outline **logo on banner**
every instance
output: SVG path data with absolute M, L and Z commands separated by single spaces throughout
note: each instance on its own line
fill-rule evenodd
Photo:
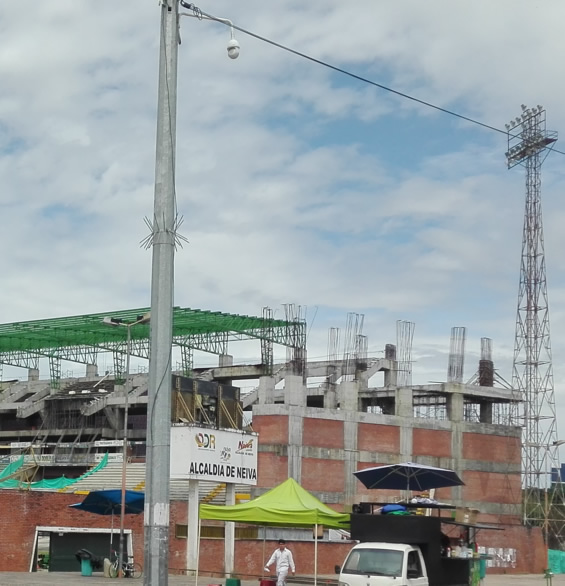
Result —
M 230 460 L 231 456 L 231 447 L 230 447 L 225 446 L 222 450 L 220 455 L 220 459 L 222 462 L 226 462 Z
M 196 433 L 195 436 L 195 440 L 197 445 L 199 449 L 215 450 L 215 434 L 200 433 Z
M 238 446 L 236 450 L 236 454 L 251 455 L 253 454 L 253 439 L 249 439 L 248 441 L 239 440 Z

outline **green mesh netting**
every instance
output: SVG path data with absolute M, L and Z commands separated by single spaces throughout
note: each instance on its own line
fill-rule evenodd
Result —
M 558 550 L 553 550 L 549 549 L 548 552 L 548 567 L 553 574 L 565 574 L 565 552 Z
M 52 490 L 59 490 L 77 482 L 104 468 L 108 462 L 108 454 L 106 453 L 98 465 L 84 474 L 77 478 L 69 479 L 63 476 L 56 479 L 50 479 L 33 482 L 25 482 L 15 479 L 8 479 L 0 482 L 0 489 L 5 488 L 39 489 Z M 13 464 L 21 463 L 15 469 L 22 465 L 23 461 L 23 455 L 21 461 L 19 460 Z M 7 476 L 9 474 L 3 474 L 3 476 Z
M 22 455 L 18 460 L 10 463 L 5 469 L 0 472 L 0 480 L 9 476 L 13 474 L 23 465 L 24 461 L 24 456 Z

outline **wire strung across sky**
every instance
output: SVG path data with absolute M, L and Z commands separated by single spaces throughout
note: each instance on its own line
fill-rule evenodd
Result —
M 357 80 L 430 108 L 498 133 L 518 139 L 518 135 L 513 135 L 506 131 L 442 107 L 394 89 L 351 72 L 281 44 L 236 25 L 232 23 L 230 24 L 217 19 L 212 15 L 207 14 L 194 5 L 181 0 L 181 5 L 186 8 L 192 10 L 197 17 L 203 17 L 215 20 L 244 34 L 322 66 Z M 565 153 L 554 148 L 549 148 L 550 151 L 563 155 L 565 155 Z

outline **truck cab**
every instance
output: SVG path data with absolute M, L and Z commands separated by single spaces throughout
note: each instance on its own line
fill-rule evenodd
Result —
M 425 562 L 420 547 L 406 544 L 383 542 L 366 542 L 358 544 L 352 548 L 341 568 L 335 567 L 339 572 L 339 586 L 429 586 Z

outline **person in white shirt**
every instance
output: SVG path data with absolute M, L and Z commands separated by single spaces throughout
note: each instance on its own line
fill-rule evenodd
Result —
M 295 572 L 295 565 L 291 551 L 286 548 L 286 543 L 284 539 L 279 539 L 279 548 L 274 551 L 271 557 L 265 566 L 265 570 L 269 572 L 269 567 L 275 563 L 275 569 L 277 576 L 277 586 L 286 586 L 286 580 L 289 570 L 294 576 Z

